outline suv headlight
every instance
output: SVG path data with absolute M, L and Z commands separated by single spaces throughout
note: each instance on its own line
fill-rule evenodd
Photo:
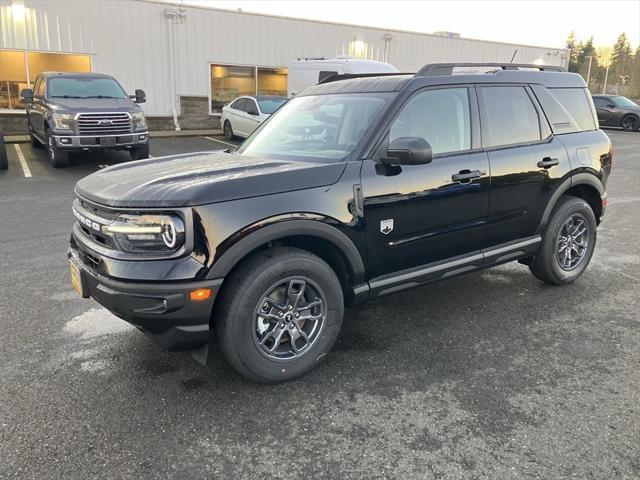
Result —
M 133 112 L 132 115 L 133 125 L 135 130 L 139 130 L 146 129 L 147 127 L 146 116 L 145 118 L 144 112 Z
M 126 252 L 144 254 L 168 254 L 178 251 L 185 243 L 185 226 L 181 218 L 173 215 L 159 215 L 149 214 L 141 215 L 123 214 L 118 216 L 114 222 L 108 225 L 102 226 L 102 232 L 113 239 L 119 249 Z
M 52 116 L 55 129 L 64 130 L 73 130 L 74 126 L 74 117 L 72 114 L 62 113 L 63 114 L 57 113 L 53 113 L 53 116 Z

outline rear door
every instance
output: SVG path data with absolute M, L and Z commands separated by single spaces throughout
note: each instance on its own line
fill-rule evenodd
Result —
M 524 239 L 535 235 L 546 206 L 556 186 L 570 174 L 571 168 L 566 149 L 562 142 L 551 134 L 551 129 L 532 91 L 528 86 L 516 85 L 477 86 L 481 117 L 483 147 L 488 154 L 491 173 L 491 186 L 487 230 L 487 242 L 489 246 Z
M 242 98 L 237 101 L 237 105 L 232 111 L 233 119 L 232 124 L 234 131 L 240 135 L 245 136 L 247 135 L 247 130 L 248 126 L 246 110 L 248 102 L 248 98 Z

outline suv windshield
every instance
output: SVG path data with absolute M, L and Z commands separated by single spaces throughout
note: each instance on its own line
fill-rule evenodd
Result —
M 621 96 L 615 96 L 617 97 L 612 97 L 612 100 L 615 105 L 619 107 L 639 107 L 636 103 L 629 99 L 625 97 Z
M 261 112 L 265 114 L 271 114 L 275 112 L 281 105 L 288 100 L 285 98 L 258 98 L 257 99 L 259 106 Z
M 342 161 L 353 153 L 374 120 L 381 112 L 386 104 L 395 94 L 391 93 L 363 93 L 359 94 L 338 94 L 297 97 L 287 102 L 266 122 L 245 141 L 237 151 L 241 154 L 281 159 Z
M 127 98 L 126 94 L 120 86 L 115 80 L 108 78 L 85 78 L 57 77 L 48 79 L 47 88 L 47 98 Z

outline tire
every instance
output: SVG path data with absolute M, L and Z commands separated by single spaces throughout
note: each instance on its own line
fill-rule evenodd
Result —
M 595 247 L 597 235 L 597 223 L 593 211 L 587 202 L 581 198 L 570 196 L 565 196 L 560 199 L 553 212 L 543 235 L 541 247 L 534 257 L 530 265 L 530 269 L 534 276 L 543 282 L 554 285 L 563 285 L 571 283 L 578 279 L 585 271 L 592 257 Z M 585 231 L 580 235 L 575 235 L 584 227 Z
M 8 168 L 8 156 L 4 139 L 4 138 L 0 133 L 0 170 L 7 170 Z
M 631 115 L 627 115 L 622 118 L 620 126 L 623 130 L 631 132 L 640 129 L 640 122 L 637 116 Z
M 251 380 L 262 383 L 275 383 L 291 380 L 307 373 L 323 359 L 333 346 L 341 327 L 344 307 L 341 285 L 335 273 L 328 264 L 315 255 L 300 249 L 285 247 L 276 247 L 259 253 L 251 257 L 238 267 L 225 282 L 222 294 L 222 301 L 214 316 L 214 326 L 220 349 L 230 364 L 240 373 Z M 297 308 L 292 304 L 301 291 L 303 296 L 299 299 Z M 298 305 L 308 306 L 316 304 L 306 310 Z M 313 316 L 314 320 L 299 318 Z
M 47 154 L 49 162 L 54 168 L 60 168 L 69 166 L 69 152 L 60 151 L 56 146 L 51 135 L 51 131 L 48 129 L 46 130 L 47 144 Z
M 138 160 L 145 159 L 149 158 L 149 145 L 148 143 L 146 144 L 141 146 L 135 147 L 130 150 L 130 156 L 132 160 Z
M 33 133 L 33 129 L 30 122 L 28 122 L 28 126 L 30 142 L 31 146 L 36 149 L 40 149 L 44 147 L 43 146 L 41 142 L 35 137 Z
M 223 129 L 225 139 L 230 140 L 234 140 L 236 137 L 233 131 L 232 125 L 231 124 L 229 120 L 226 120 L 224 124 Z

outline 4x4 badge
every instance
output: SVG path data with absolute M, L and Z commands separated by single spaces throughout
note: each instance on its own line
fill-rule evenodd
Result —
M 384 235 L 390 234 L 394 227 L 394 220 L 392 219 L 384 219 L 386 220 L 381 220 L 380 225 L 380 229 L 381 233 L 386 234 Z

